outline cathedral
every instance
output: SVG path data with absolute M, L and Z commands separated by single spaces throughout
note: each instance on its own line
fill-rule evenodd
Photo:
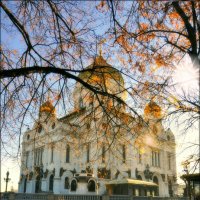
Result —
M 122 102 L 126 102 L 127 94 L 123 77 L 119 71 L 106 62 L 106 60 L 100 55 L 95 58 L 92 64 L 87 67 L 77 77 L 92 86 L 89 90 L 77 81 L 73 93 L 73 109 L 65 116 L 61 118 L 56 118 L 56 111 L 54 106 L 50 99 L 49 99 L 40 106 L 38 119 L 34 124 L 31 130 L 27 130 L 23 135 L 21 164 L 19 186 L 19 193 L 43 193 L 45 192 L 57 194 L 93 194 L 101 195 L 105 194 L 112 195 L 156 196 L 167 197 L 176 195 L 177 182 L 176 181 L 176 159 L 175 154 L 176 148 L 174 135 L 170 129 L 165 130 L 162 124 L 162 110 L 160 106 L 152 100 L 144 107 L 144 116 L 136 115 L 133 116 L 132 112 L 127 110 Z M 94 87 L 97 92 L 93 91 Z

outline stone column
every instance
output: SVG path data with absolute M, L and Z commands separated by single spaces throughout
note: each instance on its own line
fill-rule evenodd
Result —
M 60 157 L 60 148 L 61 144 L 60 143 L 56 143 L 56 145 L 54 149 L 55 149 L 54 156 L 55 169 L 54 184 L 53 190 L 54 194 L 60 194 L 61 192 L 62 185 L 61 187 L 60 183 L 61 182 L 60 175 L 60 165 L 61 167 L 60 162 L 61 162 Z
M 48 191 L 47 188 L 47 180 L 44 178 L 42 178 L 41 183 L 41 190 L 44 191 Z
M 18 183 L 18 192 L 21 193 L 23 192 L 22 187 L 22 181 L 21 181 L 19 182 Z
M 61 193 L 60 190 L 61 192 L 61 188 L 62 186 L 60 184 L 61 180 L 60 177 L 56 176 L 54 178 L 54 186 L 53 190 L 54 194 L 60 194 Z
M 93 169 L 94 178 L 95 177 L 97 177 L 97 170 L 98 166 L 97 162 L 99 161 L 96 161 L 93 166 L 94 166 Z
M 33 178 L 30 182 L 30 191 L 31 189 L 30 193 L 35 193 L 35 188 L 36 180 L 34 179 Z

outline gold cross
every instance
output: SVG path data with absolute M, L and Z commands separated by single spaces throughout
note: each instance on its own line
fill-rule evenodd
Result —
M 104 39 L 101 39 L 99 43 L 99 55 L 102 56 L 102 43 L 103 45 L 106 41 L 105 37 Z

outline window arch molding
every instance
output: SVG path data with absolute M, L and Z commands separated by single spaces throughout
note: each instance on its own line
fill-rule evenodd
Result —
M 67 170 L 62 174 L 61 179 L 62 188 L 67 191 L 71 189 L 71 182 L 74 177 L 73 176 L 72 172 L 71 172 Z M 69 189 L 65 189 L 65 178 L 68 177 L 69 179 Z

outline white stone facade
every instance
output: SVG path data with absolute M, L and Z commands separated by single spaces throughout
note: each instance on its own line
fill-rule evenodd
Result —
M 176 185 L 176 169 L 175 146 L 175 141 L 173 133 L 169 130 L 164 130 L 161 119 L 150 113 L 145 117 L 146 122 L 140 122 L 130 115 L 123 107 L 117 106 L 117 101 L 110 103 L 109 101 L 110 110 L 108 119 L 107 113 L 102 112 L 102 107 L 95 109 L 95 115 L 90 114 L 98 105 L 98 101 L 94 99 L 88 101 L 87 95 L 91 98 L 91 93 L 84 89 L 77 83 L 74 93 L 75 103 L 75 109 L 66 116 L 59 119 L 56 118 L 55 111 L 50 102 L 47 102 L 41 106 L 38 121 L 36 121 L 32 129 L 27 131 L 23 136 L 22 149 L 22 156 L 21 175 L 19 183 L 19 192 L 31 193 L 40 192 L 52 192 L 56 194 L 106 194 L 106 184 L 111 180 L 127 178 L 153 182 L 159 185 L 159 191 L 157 195 L 165 197 L 176 193 L 175 189 Z M 111 94 L 115 81 L 110 80 L 110 87 Z M 119 96 L 120 99 L 126 96 L 123 91 Z M 115 88 L 114 92 L 116 93 L 116 88 L 119 88 L 119 94 L 122 90 L 122 86 Z M 110 71 L 111 66 L 106 66 Z M 148 190 L 145 195 L 149 195 Z M 116 108 L 118 111 L 116 115 Z

